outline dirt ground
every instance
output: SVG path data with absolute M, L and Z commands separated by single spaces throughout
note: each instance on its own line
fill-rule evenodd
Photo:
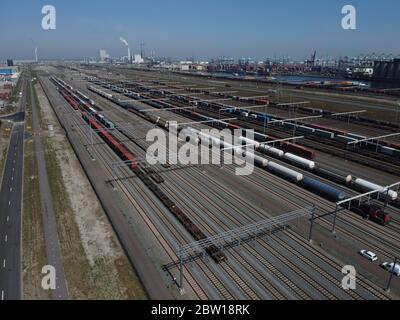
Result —
M 41 281 L 43 276 L 41 273 L 42 267 L 47 264 L 47 260 L 45 248 L 45 244 L 39 185 L 38 171 L 35 145 L 31 136 L 24 141 L 24 169 L 23 192 L 22 237 L 22 269 L 23 287 L 22 294 L 24 300 L 46 300 L 51 298 L 50 291 L 45 291 L 41 286 Z M 32 122 L 30 100 L 30 95 L 28 95 L 28 104 L 26 112 L 25 122 L 26 134 L 32 135 Z
M 53 196 L 53 203 L 56 215 L 59 237 L 70 298 L 75 299 L 145 299 L 145 294 L 137 277 L 122 249 L 112 228 L 98 200 L 69 143 L 57 121 L 54 113 L 41 87 L 35 84 L 41 108 L 42 118 L 42 128 L 48 128 L 44 135 L 44 139 L 46 146 L 46 164 Z M 49 130 L 49 125 L 53 125 L 53 130 Z

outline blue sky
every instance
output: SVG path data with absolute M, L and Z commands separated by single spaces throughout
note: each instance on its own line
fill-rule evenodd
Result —
M 277 1 L 267 0 L 153 0 L 149 1 L 123 0 L 104 1 L 76 0 L 2 0 L 0 5 L 1 9 L 0 30 L 0 59 L 11 57 L 16 58 L 31 58 L 33 54 L 32 38 L 37 43 L 41 58 L 77 58 L 97 56 L 99 48 L 104 48 L 113 55 L 123 55 L 126 51 L 119 39 L 120 35 L 127 39 L 133 52 L 138 52 L 140 41 L 146 42 L 146 51 L 155 50 L 158 55 L 176 57 L 210 58 L 224 55 L 233 57 L 250 56 L 258 59 L 269 57 L 286 55 L 298 59 L 309 57 L 313 51 L 317 50 L 319 56 L 356 55 L 362 53 L 387 53 L 400 54 L 399 27 L 400 0 L 281 0 Z M 47 4 L 54 5 L 57 11 L 57 29 L 53 31 L 44 31 L 41 27 L 41 7 Z M 341 25 L 341 8 L 348 3 L 354 5 L 357 10 L 357 30 L 342 30 Z

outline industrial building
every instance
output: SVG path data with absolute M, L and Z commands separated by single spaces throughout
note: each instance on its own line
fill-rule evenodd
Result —
M 137 64 L 144 63 L 144 59 L 143 58 L 141 55 L 142 54 L 134 54 L 134 56 L 133 63 Z
M 108 54 L 107 53 L 105 49 L 100 49 L 99 54 L 100 62 L 108 62 L 106 61 L 110 60 L 110 55 Z
M 380 61 L 378 60 L 374 62 L 374 69 L 373 80 L 383 81 L 394 82 L 400 82 L 400 59 L 394 59 L 391 61 Z
M 20 73 L 19 72 L 19 68 L 16 66 L 0 66 L 0 100 L 6 101 L 10 100 L 11 96 L 11 92 L 13 87 L 17 82 L 19 78 Z M 9 62 L 11 61 L 7 61 L 7 63 Z

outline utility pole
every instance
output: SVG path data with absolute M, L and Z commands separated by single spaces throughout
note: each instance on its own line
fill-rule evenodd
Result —
M 316 209 L 314 205 L 312 209 L 312 214 L 310 222 L 309 238 L 309 241 L 311 244 L 312 240 L 312 234 L 314 222 L 315 213 Z

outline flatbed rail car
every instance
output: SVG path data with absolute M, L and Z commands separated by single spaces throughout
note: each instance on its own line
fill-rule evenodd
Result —
M 165 193 L 139 168 L 133 170 L 143 182 L 157 197 L 167 208 L 178 220 L 193 237 L 197 241 L 203 240 L 207 238 L 206 236 L 190 219 Z M 206 248 L 207 252 L 216 263 L 220 263 L 226 260 L 226 257 L 224 253 L 214 245 L 212 245 Z

